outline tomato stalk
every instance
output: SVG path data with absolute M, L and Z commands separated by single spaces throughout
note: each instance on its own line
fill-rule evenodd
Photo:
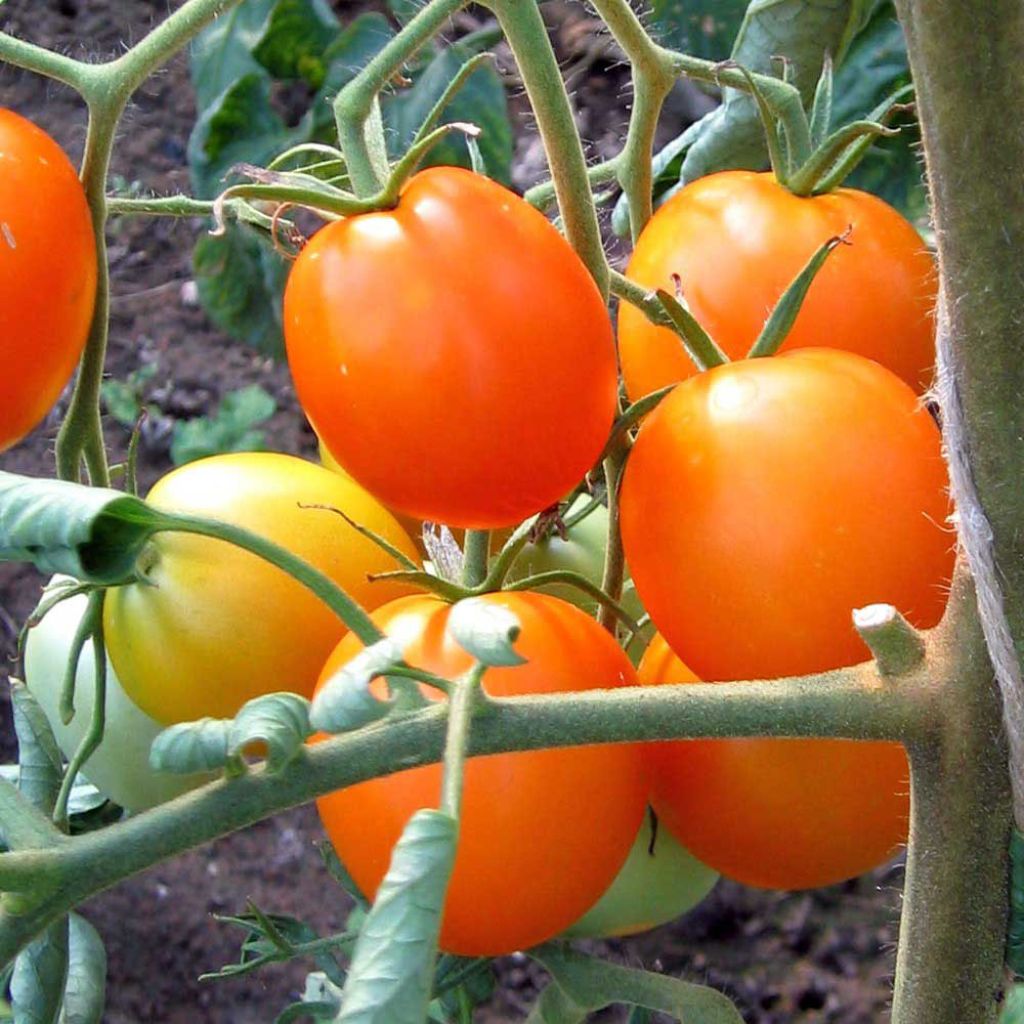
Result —
M 538 126 L 547 156 L 566 236 L 586 266 L 602 294 L 608 295 L 608 269 L 589 182 L 582 144 L 576 128 L 572 109 L 551 43 L 537 3 L 520 0 L 486 0 L 485 4 L 495 13 L 518 64 Z
M 0 853 L 0 877 L 19 889 L 16 907 L 0 902 L 0 967 L 27 942 L 70 908 L 128 877 L 166 859 L 323 794 L 392 772 L 396 764 L 413 767 L 442 760 L 447 724 L 447 707 L 438 704 L 331 738 L 306 749 L 278 774 L 258 766 L 241 777 L 217 781 L 108 828 L 63 840 L 51 848 Z M 930 736 L 934 691 L 925 667 L 901 677 L 898 685 L 882 684 L 871 662 L 856 667 L 805 677 L 770 681 L 625 688 L 554 696 L 489 699 L 486 713 L 474 720 L 468 755 L 595 743 L 724 736 L 823 737 L 920 741 Z
M 489 530 L 467 530 L 465 539 L 462 581 L 464 587 L 472 589 L 480 585 L 487 577 L 491 534 Z
M 484 665 L 477 663 L 472 669 L 454 683 L 448 699 L 448 719 L 443 762 L 444 767 L 441 792 L 440 809 L 459 822 L 460 816 L 465 762 L 469 743 L 471 722 L 481 697 L 480 685 L 485 669 Z
M 350 178 L 357 195 L 363 198 L 376 194 L 384 186 L 387 175 L 387 163 L 377 97 L 404 63 L 412 57 L 421 46 L 440 31 L 448 19 L 467 4 L 470 0 L 431 0 L 339 93 L 333 102 L 338 135 Z

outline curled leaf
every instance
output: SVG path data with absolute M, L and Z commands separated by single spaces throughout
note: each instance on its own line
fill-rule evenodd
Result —
M 474 597 L 459 602 L 452 608 L 447 621 L 448 633 L 481 664 L 490 667 L 522 665 L 525 660 L 512 648 L 521 630 L 520 623 L 514 614 L 490 600 Z
M 219 719 L 205 718 L 198 721 L 176 724 L 162 731 L 153 742 L 150 753 L 150 765 L 154 770 L 183 774 L 213 770 L 226 766 L 229 760 L 228 741 L 232 721 Z
M 239 711 L 229 726 L 227 738 L 227 753 L 229 758 L 240 757 L 250 744 L 264 744 L 267 752 L 266 758 L 269 771 L 279 771 L 302 750 L 305 741 L 311 733 L 309 701 L 295 693 L 281 692 L 258 697 L 247 702 Z
M 402 650 L 396 641 L 386 637 L 361 651 L 322 686 L 313 700 L 310 713 L 310 723 L 314 729 L 331 733 L 339 733 L 358 728 L 386 715 L 391 705 L 375 697 L 369 687 L 375 678 L 385 674 L 402 660 Z

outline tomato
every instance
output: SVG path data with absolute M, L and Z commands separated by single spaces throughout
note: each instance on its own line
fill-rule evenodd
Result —
M 247 699 L 285 689 L 310 696 L 322 664 L 346 628 L 318 598 L 284 572 L 244 550 L 215 539 L 179 533 L 159 533 L 141 561 L 142 582 L 111 589 L 105 605 L 104 619 L 109 655 L 129 695 L 149 715 L 165 724 L 208 716 L 230 718 Z M 364 607 L 372 608 L 408 591 L 392 582 L 368 583 L 366 574 L 394 570 L 393 559 L 331 511 L 303 506 L 325 505 L 341 509 L 355 521 L 377 532 L 412 558 L 416 550 L 393 517 L 359 486 L 305 460 L 272 453 L 234 453 L 191 462 L 160 479 L 148 496 L 149 503 L 162 510 L 206 516 L 239 525 L 285 547 L 327 575 Z
M 719 877 L 718 873 L 701 863 L 680 844 L 667 829 L 658 825 L 653 815 L 647 815 L 639 831 L 626 861 L 613 883 L 596 904 L 563 934 L 573 938 L 609 938 L 638 934 L 676 919 L 700 903 L 711 892 Z
M 557 230 L 523 200 L 488 179 L 459 168 L 427 168 L 409 182 L 396 209 L 340 220 L 320 229 L 298 257 L 287 282 L 283 311 L 288 358 L 301 403 L 331 452 L 355 479 L 390 507 L 422 520 L 483 529 L 513 525 L 556 502 L 594 465 L 606 441 L 616 409 L 617 373 L 614 341 L 604 301 L 580 260 Z
M 624 548 L 643 602 L 675 653 L 704 680 L 730 680 L 810 673 L 865 661 L 871 655 L 851 625 L 851 610 L 873 602 L 891 602 L 919 627 L 932 627 L 941 616 L 953 567 L 955 538 L 946 525 L 950 504 L 938 428 L 908 387 L 878 364 L 842 351 L 809 349 L 778 357 L 732 363 L 683 382 L 643 423 L 625 472 L 621 497 Z M 906 835 L 907 769 L 901 746 L 847 741 L 727 740 L 660 745 L 653 804 L 671 830 L 694 855 L 727 875 L 750 884 L 787 888 L 825 884 L 858 874 L 883 860 Z
M 458 852 L 445 906 L 440 945 L 447 951 L 469 956 L 498 955 L 534 945 L 556 935 L 581 916 L 607 888 L 625 860 L 644 815 L 648 791 L 646 760 L 641 745 L 621 744 L 543 750 L 477 757 L 467 762 Z M 487 670 L 484 689 L 495 698 L 635 684 L 635 670 L 610 635 L 579 610 L 555 598 L 535 593 L 492 593 L 482 599 L 515 613 L 523 629 L 515 647 L 528 661 L 522 666 Z M 374 894 L 388 866 L 391 850 L 409 817 L 419 808 L 439 805 L 442 770 L 434 765 L 400 772 L 329 794 L 318 801 L 319 814 L 338 854 L 362 892 Z M 452 678 L 467 669 L 472 659 L 445 632 L 450 607 L 433 596 L 413 596 L 391 603 L 373 614 L 380 628 L 403 643 L 406 661 Z M 351 634 L 341 643 L 324 668 L 321 683 L 358 652 L 360 644 Z M 425 695 L 438 700 L 438 692 L 424 687 Z
M 142 712 L 128 697 L 107 658 L 105 730 L 101 743 L 83 767 L 82 774 L 110 799 L 130 811 L 140 811 L 165 801 L 216 777 L 203 774 L 186 776 L 157 772 L 149 766 L 149 750 L 154 739 L 164 727 Z M 52 608 L 38 625 L 28 631 L 24 657 L 26 685 L 43 709 L 63 754 L 70 760 L 89 727 L 95 696 L 95 668 L 91 641 L 84 646 L 78 663 L 75 692 L 75 713 L 69 725 L 62 724 L 59 712 L 60 696 L 71 647 L 89 599 L 82 595 L 66 599 Z
M 82 352 L 92 317 L 97 277 L 94 235 L 90 211 L 78 175 L 59 145 L 39 128 L 12 111 L 0 108 L 0 366 L 0 452 L 19 441 L 42 420 L 69 380 Z
M 701 178 L 683 188 L 660 208 L 640 235 L 626 275 L 648 288 L 674 289 L 672 274 L 679 274 L 688 308 L 732 359 L 742 358 L 754 343 L 771 309 L 808 260 L 825 241 L 853 226 L 849 244 L 837 248 L 817 275 L 783 349 L 822 345 L 851 351 L 882 363 L 920 393 L 930 384 L 934 359 L 934 325 L 932 314 L 938 287 L 933 260 L 913 226 L 883 201 L 867 193 L 844 188 L 819 196 L 800 199 L 778 184 L 771 174 L 728 170 Z M 693 375 L 697 371 L 674 332 L 653 326 L 638 309 L 622 302 L 619 315 L 619 347 L 625 384 L 633 399 Z

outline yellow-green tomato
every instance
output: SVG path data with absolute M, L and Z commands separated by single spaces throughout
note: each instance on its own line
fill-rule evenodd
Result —
M 170 799 L 215 777 L 207 774 L 178 775 L 153 771 L 149 764 L 149 750 L 154 739 L 164 727 L 142 712 L 127 696 L 108 658 L 106 672 L 105 728 L 102 742 L 83 767 L 82 774 L 110 799 L 130 811 L 140 811 Z M 91 640 L 84 646 L 77 666 L 74 716 L 66 726 L 60 720 L 59 707 L 61 690 L 72 644 L 89 601 L 83 594 L 59 602 L 28 633 L 25 650 L 25 683 L 44 711 L 60 748 L 70 760 L 89 727 L 95 700 L 95 666 Z M 55 577 L 51 587 L 63 578 Z
M 140 561 L 141 581 L 111 590 L 105 603 L 104 622 L 109 655 L 128 694 L 148 715 L 166 724 L 205 717 L 231 718 L 245 702 L 263 694 L 286 690 L 310 697 L 324 661 L 347 630 L 339 618 L 314 594 L 279 568 L 236 546 L 217 539 L 176 532 L 157 533 Z M 233 453 L 192 462 L 171 472 L 155 485 L 146 500 L 158 509 L 219 519 L 242 527 L 285 548 L 321 571 L 369 611 L 409 591 L 391 581 L 370 582 L 366 576 L 398 569 L 393 557 L 352 527 L 336 510 L 386 539 L 412 559 L 416 549 L 393 516 L 357 484 L 308 461 L 275 453 Z
M 701 902 L 716 884 L 719 874 L 693 857 L 664 827 L 657 827 L 652 813 L 647 814 L 624 865 L 607 891 L 590 910 L 565 932 L 566 936 L 576 938 L 606 938 L 636 934 L 674 920 Z

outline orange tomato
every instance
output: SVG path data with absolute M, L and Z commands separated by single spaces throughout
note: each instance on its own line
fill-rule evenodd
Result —
M 614 342 L 605 304 L 581 261 L 558 231 L 522 199 L 488 179 L 455 167 L 425 169 L 408 183 L 397 209 L 344 219 L 320 229 L 296 260 L 287 284 L 283 311 L 288 358 L 301 403 L 332 454 L 357 481 L 391 508 L 423 520 L 473 528 L 511 526 L 558 501 L 593 466 L 605 444 L 617 406 L 617 372 Z
M 19 441 L 42 420 L 69 380 L 84 347 L 93 312 L 97 275 L 94 235 L 90 211 L 76 171 L 61 148 L 42 130 L 12 111 L 0 108 L 0 365 L 0 452 Z
M 870 194 L 846 188 L 815 197 L 798 198 L 777 183 L 771 174 L 729 170 L 700 178 L 682 189 L 658 210 L 638 239 L 626 276 L 648 288 L 674 289 L 672 275 L 678 273 L 690 311 L 732 359 L 742 358 L 750 349 L 777 300 L 821 244 L 852 226 L 850 244 L 837 247 L 817 275 L 782 350 L 824 345 L 854 352 L 882 363 L 920 393 L 930 384 L 934 359 L 934 324 L 932 316 L 938 282 L 933 260 L 913 226 L 885 202 Z M 619 349 L 626 389 L 633 399 L 693 375 L 697 371 L 674 332 L 652 325 L 640 311 L 623 301 L 619 315 Z
M 909 814 L 909 769 L 902 745 L 891 743 L 824 740 L 695 740 L 652 744 L 653 802 L 661 822 L 694 855 L 723 874 L 748 885 L 769 888 L 798 889 L 830 884 L 862 873 L 887 860 L 906 839 Z M 689 683 L 698 681 L 657 634 L 640 663 L 638 674 L 641 684 Z
M 469 956 L 500 955 L 548 940 L 578 919 L 605 891 L 625 861 L 644 816 L 649 785 L 642 746 L 621 743 L 475 757 L 466 764 L 458 852 L 446 900 L 441 936 L 443 950 Z M 611 636 L 580 610 L 546 594 L 492 593 L 483 599 L 514 612 L 523 628 L 515 647 L 527 660 L 523 666 L 487 670 L 483 688 L 495 698 L 635 684 L 635 670 Z M 439 804 L 442 769 L 435 765 L 402 771 L 319 798 L 318 811 L 336 851 L 362 891 L 372 896 L 387 870 L 392 848 L 414 811 Z M 471 658 L 445 631 L 450 606 L 430 595 L 400 599 L 376 611 L 373 618 L 385 633 L 402 642 L 407 662 L 452 678 L 470 667 Z M 320 686 L 361 648 L 351 634 L 344 639 L 323 669 Z M 437 691 L 424 687 L 424 694 L 437 700 Z

